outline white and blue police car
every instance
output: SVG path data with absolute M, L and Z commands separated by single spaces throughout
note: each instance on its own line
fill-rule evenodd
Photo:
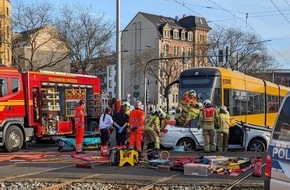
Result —
M 266 160 L 265 175 L 264 190 L 290 190 L 290 93 L 288 93 L 283 101 L 274 125 L 273 129 L 272 134 L 268 148 L 268 154 Z

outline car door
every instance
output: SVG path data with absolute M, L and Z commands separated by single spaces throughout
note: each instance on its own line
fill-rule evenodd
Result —
M 190 130 L 196 141 L 198 145 L 204 145 L 204 139 L 202 133 L 203 129 L 201 128 L 198 129 L 197 122 L 197 120 L 192 120 L 190 126 Z

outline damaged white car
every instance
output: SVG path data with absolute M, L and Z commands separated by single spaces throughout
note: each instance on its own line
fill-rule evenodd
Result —
M 237 122 L 237 125 L 230 128 L 229 138 L 228 143 L 229 141 L 229 149 L 244 149 L 250 151 L 262 152 L 266 150 L 269 143 L 270 138 L 272 130 L 271 128 L 263 127 Z M 204 141 L 202 134 L 202 128 L 198 129 L 197 126 L 187 127 L 182 126 L 178 126 L 167 124 L 162 133 L 161 132 L 160 142 L 163 147 L 170 148 L 178 146 L 184 146 L 184 150 L 192 150 L 203 149 Z

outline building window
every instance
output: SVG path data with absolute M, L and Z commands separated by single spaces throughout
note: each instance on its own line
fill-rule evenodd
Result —
M 188 32 L 188 41 L 193 41 L 193 33 L 192 32 Z
M 181 40 L 185 40 L 186 37 L 185 36 L 186 32 L 185 34 L 185 31 L 182 31 L 181 36 Z
M 112 88 L 112 80 L 109 80 L 109 88 Z
M 205 35 L 201 34 L 200 37 L 200 42 L 204 42 L 205 40 Z
M 166 38 L 170 38 L 170 30 L 168 29 L 164 29 L 163 32 L 163 37 Z
M 109 67 L 109 77 L 112 77 L 112 67 Z
M 177 29 L 176 28 L 173 32 L 173 39 L 179 39 L 179 30 Z
M 164 53 L 165 55 L 169 54 L 169 44 L 164 44 Z
M 178 55 L 179 53 L 179 47 L 178 46 L 174 46 L 174 55 Z

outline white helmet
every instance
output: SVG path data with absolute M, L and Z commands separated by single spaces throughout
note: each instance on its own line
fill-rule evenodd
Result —
M 196 104 L 196 108 L 201 109 L 203 106 L 204 105 L 200 102 L 197 102 Z
M 128 102 L 124 102 L 123 105 L 127 107 L 130 107 L 130 103 Z
M 159 116 L 161 116 L 164 111 L 160 108 L 159 107 L 156 111 Z
M 221 111 L 226 112 L 227 110 L 226 106 L 222 106 L 218 109 Z
M 142 109 L 142 102 L 138 100 L 138 101 L 135 102 L 135 108 L 139 108 Z
M 211 105 L 211 101 L 208 99 L 206 99 L 203 103 L 204 107 L 205 106 Z
M 192 96 L 196 97 L 196 92 L 194 90 L 190 90 L 189 93 L 190 96 Z

